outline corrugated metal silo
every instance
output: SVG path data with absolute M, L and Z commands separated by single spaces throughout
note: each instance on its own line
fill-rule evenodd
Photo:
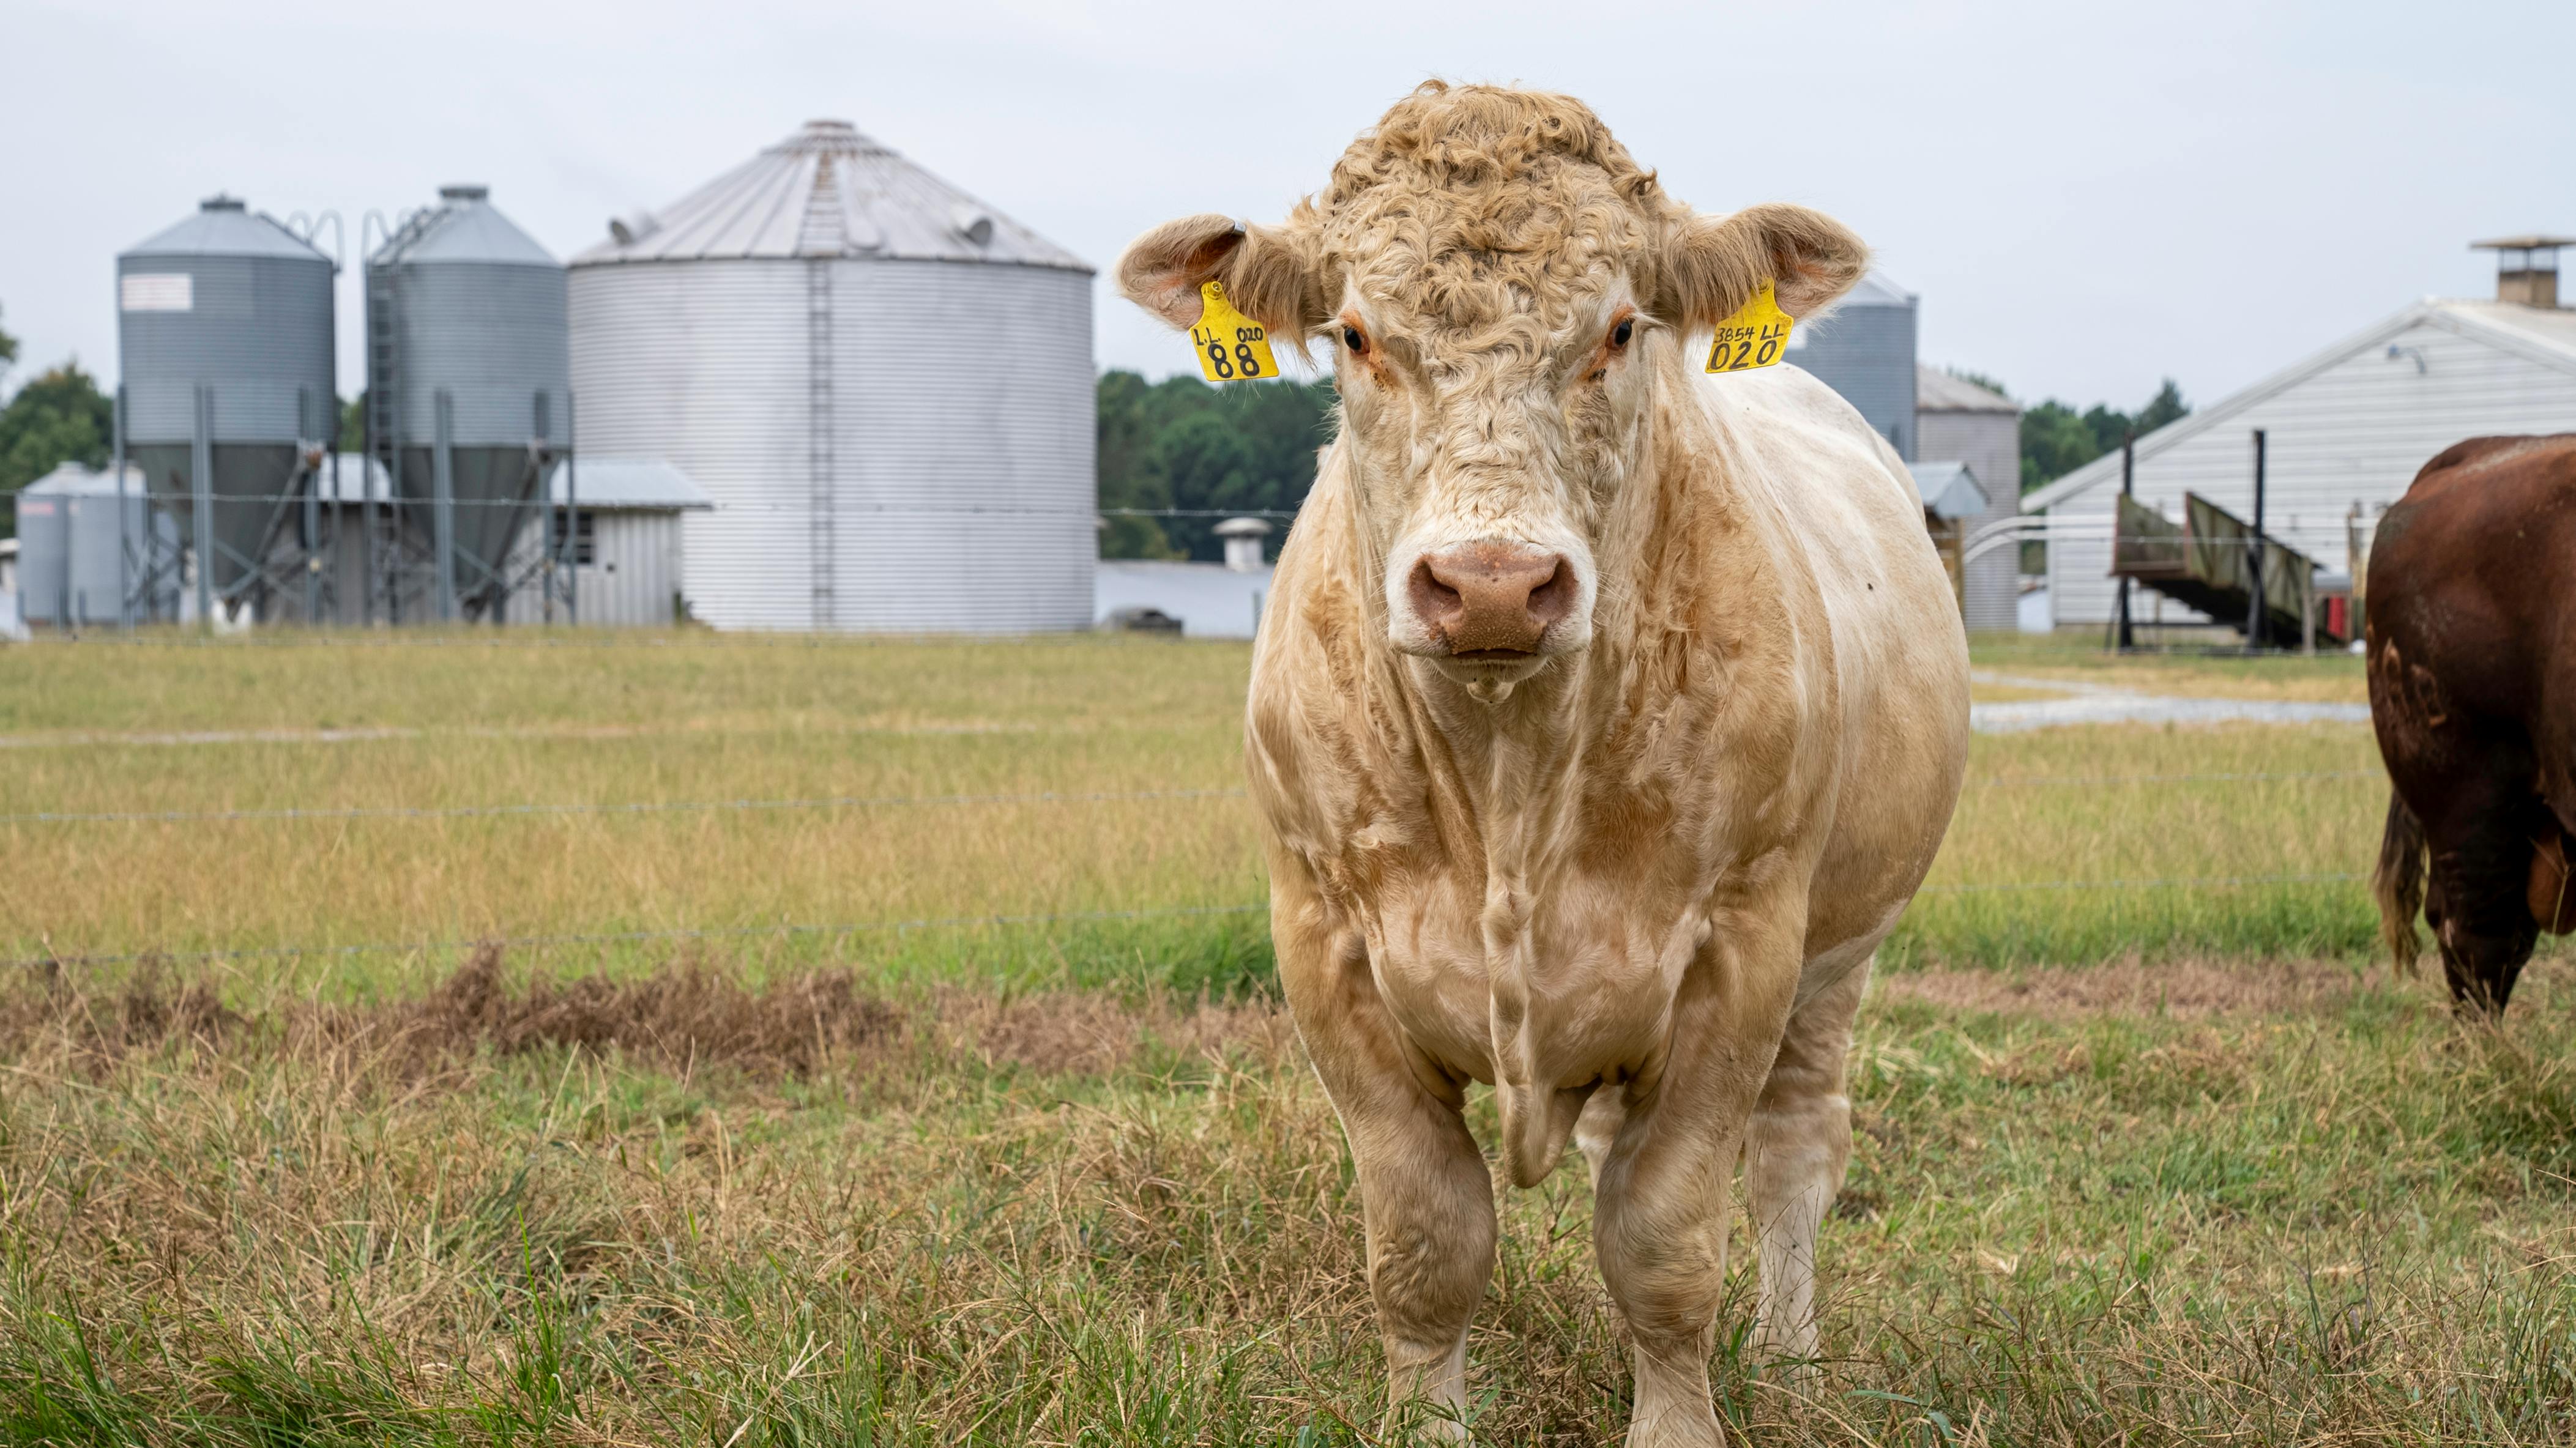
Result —
M 215 602 L 257 602 L 271 548 L 296 516 L 290 498 L 302 485 L 305 441 L 320 442 L 336 434 L 333 261 L 272 217 L 248 212 L 242 201 L 219 195 L 203 202 L 198 213 L 122 253 L 117 259 L 121 361 L 129 457 L 199 554 L 198 572 Z M 212 502 L 200 519 L 193 496 L 202 485 Z
M 535 512 L 538 483 L 546 465 L 569 445 L 571 423 L 566 281 L 562 264 L 490 205 L 486 187 L 442 187 L 440 204 L 408 216 L 367 259 L 370 449 L 391 475 L 412 521 L 410 546 L 427 546 L 439 616 L 481 616 L 496 611 L 515 582 L 505 568 L 516 533 Z
M 656 215 L 612 224 L 612 239 L 571 261 L 573 366 L 587 451 L 672 462 L 706 488 L 717 508 L 686 517 L 687 592 L 697 618 L 722 628 L 1007 633 L 1086 628 L 1092 616 L 1096 494 L 1090 267 L 839 121 L 818 121 Z
M 1917 460 L 1916 387 L 1917 300 L 1881 273 L 1873 271 L 1822 321 L 1795 329 L 1787 359 L 1836 389 L 1908 461 Z

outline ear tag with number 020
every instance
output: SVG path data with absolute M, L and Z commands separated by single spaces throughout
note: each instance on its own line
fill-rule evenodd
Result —
M 1710 356 L 1705 370 L 1709 373 L 1737 372 L 1777 364 L 1786 348 L 1795 320 L 1776 305 L 1773 283 L 1765 282 L 1751 300 L 1716 327 Z
M 1213 382 L 1273 377 L 1279 372 L 1263 326 L 1233 308 L 1220 283 L 1211 280 L 1200 287 L 1204 305 L 1202 316 L 1190 334 L 1206 379 Z

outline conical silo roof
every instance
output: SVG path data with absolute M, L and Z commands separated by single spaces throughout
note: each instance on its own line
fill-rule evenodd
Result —
M 842 257 L 998 263 L 1092 271 L 1081 259 L 838 120 L 818 120 L 659 212 L 612 225 L 613 239 L 576 255 L 572 266 L 713 259 Z
M 267 213 L 248 213 L 244 201 L 222 194 L 203 200 L 198 212 L 124 251 L 123 256 L 270 256 L 329 261 L 328 256 L 295 235 Z
M 370 265 L 385 266 L 400 263 L 480 263 L 558 266 L 554 257 L 489 203 L 487 188 L 479 185 L 451 185 L 440 188 L 440 204 L 414 216 L 370 258 Z

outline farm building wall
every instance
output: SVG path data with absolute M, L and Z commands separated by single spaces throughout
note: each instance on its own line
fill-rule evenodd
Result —
M 589 528 L 589 561 L 580 565 L 575 582 L 579 625 L 603 627 L 664 627 L 678 621 L 676 602 L 685 578 L 683 531 L 680 512 L 668 510 L 581 509 Z M 543 622 L 544 600 L 533 587 L 512 594 L 503 617 L 511 625 Z M 538 522 L 531 520 L 514 548 L 509 571 L 515 576 L 524 576 L 541 558 Z M 556 526 L 562 529 L 564 515 L 559 509 Z
M 2444 304 L 2416 309 L 2341 345 L 2342 355 L 2304 376 L 2256 386 L 2140 442 L 2134 487 L 2139 501 L 2179 521 L 2185 492 L 2196 493 L 2243 518 L 2252 516 L 2252 430 L 2267 431 L 2266 531 L 2334 573 L 2348 568 L 2346 516 L 2357 501 L 2367 531 L 2432 455 L 2473 436 L 2576 430 L 2576 351 L 2561 366 L 2544 359 L 2546 344 L 2516 345 L 2459 324 Z M 2048 503 L 2050 592 L 2056 625 L 2102 625 L 2115 609 L 2108 531 L 2119 488 L 2115 453 L 2069 476 L 2075 486 Z M 2204 621 L 2193 611 L 2166 601 L 2161 616 L 2170 623 Z

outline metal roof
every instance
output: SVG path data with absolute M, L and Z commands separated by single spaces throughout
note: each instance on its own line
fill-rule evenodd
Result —
M 1858 283 L 1835 304 L 1836 308 L 1876 306 L 1910 307 L 1918 300 L 1915 295 L 1906 291 L 1883 272 L 1872 267 Z
M 2538 233 L 2470 242 L 2470 249 L 2522 250 L 2547 249 L 2576 246 L 2576 238 Z
M 608 509 L 673 510 L 713 509 L 713 501 L 693 480 L 672 464 L 656 459 L 605 458 L 579 458 L 573 480 L 578 507 Z M 567 482 L 565 466 L 559 462 L 549 473 L 549 498 L 559 506 L 567 501 Z
M 1917 412 L 1972 412 L 2019 413 L 2021 407 L 2007 396 L 1938 369 L 1917 365 Z
M 549 252 L 489 204 L 487 188 L 479 185 L 452 185 L 441 188 L 441 204 L 412 216 L 369 260 L 370 265 L 383 266 L 398 263 L 483 263 L 553 267 L 559 265 Z
M 126 257 L 210 255 L 278 256 L 329 262 L 331 258 L 297 236 L 268 213 L 250 213 L 240 199 L 220 194 L 203 200 L 197 213 L 121 253 Z
M 2576 375 L 2576 312 L 2504 302 L 2430 298 L 2412 305 L 2216 403 L 2201 408 L 2135 441 L 2135 457 L 2140 463 L 2363 351 L 2379 347 L 2418 325 L 2431 325 L 2470 337 L 2548 367 Z M 2110 452 L 2021 497 L 2022 513 L 2040 513 L 2074 495 L 2117 479 L 2121 454 Z
M 113 496 L 119 491 L 115 473 L 110 469 L 93 470 L 77 462 L 66 461 L 39 479 L 25 485 L 21 492 L 23 496 L 58 496 L 81 497 Z M 129 464 L 126 469 L 126 487 L 132 497 L 141 498 L 148 492 L 147 476 L 141 468 Z
M 1911 463 L 1907 465 L 1926 510 L 1945 521 L 1982 515 L 1990 506 L 1990 499 L 1966 463 L 1953 461 Z
M 1001 263 L 1091 271 L 1083 260 L 858 132 L 846 121 L 820 119 L 660 211 L 611 223 L 612 238 L 575 256 L 573 267 L 632 262 L 718 259 L 844 257 Z

